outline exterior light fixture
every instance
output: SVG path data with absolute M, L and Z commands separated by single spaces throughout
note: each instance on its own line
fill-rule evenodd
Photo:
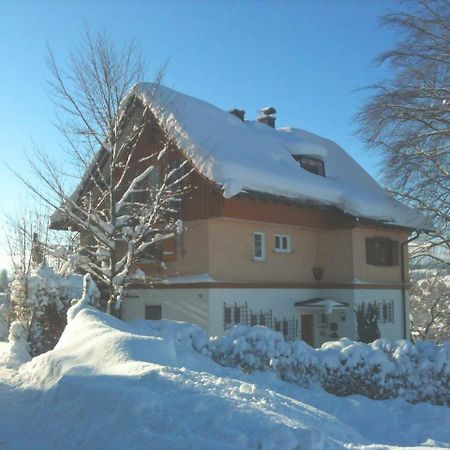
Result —
M 322 278 L 324 274 L 324 268 L 322 267 L 317 267 L 317 266 L 312 269 L 313 271 L 313 275 L 316 281 L 320 281 Z

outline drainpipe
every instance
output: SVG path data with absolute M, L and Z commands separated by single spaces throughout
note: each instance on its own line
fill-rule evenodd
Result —
M 406 299 L 405 276 L 405 272 L 404 263 L 405 265 L 404 256 L 404 249 L 406 245 L 415 240 L 421 235 L 417 230 L 414 230 L 416 235 L 409 239 L 401 243 L 400 248 L 400 256 L 401 276 L 402 288 L 401 286 L 402 295 L 402 299 L 403 321 L 403 330 L 404 340 L 408 339 L 407 336 L 407 329 L 406 306 Z

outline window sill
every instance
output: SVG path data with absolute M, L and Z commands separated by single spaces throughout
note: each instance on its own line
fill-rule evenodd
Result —
M 153 264 L 160 263 L 162 260 L 163 259 L 159 260 L 155 258 L 142 258 L 137 261 L 138 263 L 147 264 Z
M 292 250 L 284 250 L 280 249 L 276 249 L 272 252 L 280 254 L 289 254 L 293 253 Z
M 252 261 L 257 262 L 262 262 L 266 261 L 266 258 L 262 258 L 254 257 L 253 256 Z
M 381 264 L 369 263 L 365 263 L 368 265 L 374 267 L 388 267 L 392 268 L 400 266 L 397 264 Z

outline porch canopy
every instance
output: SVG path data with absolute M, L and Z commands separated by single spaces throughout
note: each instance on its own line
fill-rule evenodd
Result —
M 295 302 L 296 307 L 317 309 L 319 310 L 323 309 L 325 314 L 331 314 L 335 310 L 343 310 L 348 308 L 348 303 L 338 301 L 324 298 L 317 297 L 308 300 Z

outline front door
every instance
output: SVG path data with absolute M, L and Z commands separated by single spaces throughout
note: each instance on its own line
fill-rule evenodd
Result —
M 301 317 L 301 339 L 313 347 L 314 345 L 314 336 L 313 319 L 313 315 L 311 314 L 302 314 Z

